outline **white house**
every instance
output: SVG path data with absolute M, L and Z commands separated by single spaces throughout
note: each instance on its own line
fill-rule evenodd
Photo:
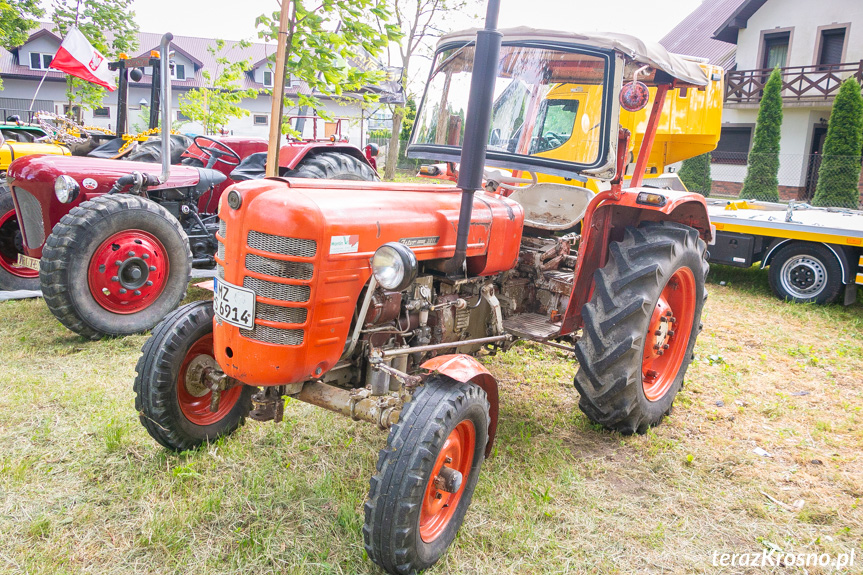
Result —
M 773 68 L 780 67 L 783 81 L 783 118 L 780 147 L 780 195 L 785 199 L 807 200 L 813 196 L 817 179 L 817 169 L 833 101 L 841 81 L 852 76 L 863 83 L 863 0 L 831 0 L 814 3 L 808 0 L 707 0 L 661 41 L 670 50 L 706 57 L 727 69 L 721 141 L 713 156 L 714 193 L 738 194 L 746 168 L 746 158 L 751 146 L 763 85 Z
M 244 99 L 241 106 L 250 112 L 248 116 L 231 120 L 223 129 L 234 135 L 267 138 L 270 122 L 271 96 L 265 92 L 273 86 L 272 56 L 275 46 L 257 42 L 244 49 L 236 42 L 226 41 L 223 50 L 214 56 L 207 48 L 216 44 L 215 39 L 175 36 L 172 42 L 172 117 L 178 121 L 186 121 L 180 129 L 183 133 L 204 134 L 203 126 L 188 121 L 180 114 L 178 102 L 188 90 L 204 86 L 203 69 L 215 75 L 217 66 L 216 57 L 224 56 L 233 61 L 247 60 L 252 63 L 242 82 L 242 88 L 259 90 L 259 96 L 254 99 Z M 66 74 L 47 68 L 61 41 L 50 23 L 41 23 L 24 44 L 10 51 L 0 49 L 0 77 L 4 83 L 0 95 L 0 113 L 3 119 L 15 113 L 26 119 L 39 83 L 44 75 L 45 80 L 32 107 L 33 111 L 44 110 L 60 114 L 69 113 L 66 91 Z M 368 128 L 368 120 L 378 108 L 363 108 L 355 94 L 338 100 L 317 94 L 327 112 L 335 118 L 344 118 L 340 129 L 354 144 L 363 145 Z M 133 133 L 147 129 L 146 108 L 149 104 L 152 71 L 145 68 L 142 80 L 136 83 L 130 82 L 128 101 L 129 132 Z M 72 110 L 85 124 L 115 129 L 117 119 L 117 92 L 106 93 L 103 107 L 93 110 Z M 139 49 L 129 57 L 146 55 L 152 50 L 158 50 L 161 34 L 138 33 Z M 286 81 L 285 94 L 289 96 L 309 92 L 308 86 L 294 77 Z M 329 137 L 336 128 L 336 124 L 320 120 L 317 124 L 318 137 Z M 307 121 L 304 130 L 304 136 L 311 137 L 315 123 Z M 297 115 L 299 109 L 285 110 L 285 115 Z

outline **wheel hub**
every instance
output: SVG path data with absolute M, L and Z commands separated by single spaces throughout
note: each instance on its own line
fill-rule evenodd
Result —
M 236 404 L 240 397 L 242 390 L 242 386 L 238 385 L 220 392 L 215 408 L 211 410 L 213 394 L 203 381 L 209 368 L 218 369 L 218 365 L 213 355 L 213 337 L 211 333 L 197 340 L 189 349 L 179 370 L 176 388 L 178 403 L 184 417 L 193 424 L 201 426 L 211 425 L 225 418 Z
M 127 230 L 115 234 L 104 241 L 94 252 L 89 268 L 89 287 L 94 299 L 106 310 L 121 314 L 135 313 L 148 307 L 160 296 L 166 285 L 169 273 L 169 262 L 165 248 L 155 236 L 141 230 Z
M 650 319 L 645 339 L 642 362 L 642 385 L 645 396 L 649 401 L 658 401 L 670 390 L 681 368 L 687 349 L 694 319 L 696 296 L 694 275 L 689 268 L 683 267 L 675 272 L 661 292 Z
M 821 261 L 809 255 L 801 255 L 790 259 L 783 264 L 780 275 L 783 286 L 789 294 L 799 299 L 807 299 L 820 293 L 826 285 L 826 271 Z
M 187 368 L 186 375 L 184 379 L 186 390 L 191 396 L 198 398 L 203 397 L 212 391 L 209 388 L 205 383 L 205 377 L 207 370 L 219 370 L 219 365 L 213 356 L 202 354 L 194 357 L 190 362 Z
M 14 210 L 11 210 L 4 214 L 0 215 L 0 268 L 14 276 L 25 278 L 37 278 L 40 272 L 19 266 L 17 262 L 19 253 L 24 253 L 24 248 L 23 235 Z

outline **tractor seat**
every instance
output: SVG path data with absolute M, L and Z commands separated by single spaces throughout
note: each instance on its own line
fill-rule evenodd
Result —
M 583 187 L 547 182 L 541 182 L 514 190 L 509 198 L 517 202 L 524 208 L 525 214 L 524 226 L 553 231 L 567 230 L 575 226 L 583 217 L 590 202 L 596 194 L 590 190 Z
M 205 168 L 197 168 L 199 175 L 199 181 L 196 187 L 196 191 L 200 193 L 204 193 L 210 189 L 224 182 L 228 178 L 225 174 L 217 170 Z
M 121 155 L 120 150 L 127 142 L 121 138 L 113 138 L 95 148 L 88 153 L 87 152 L 87 157 L 110 159 L 116 159 L 124 155 L 132 150 L 134 146 L 128 146 Z
M 243 181 L 261 179 L 265 178 L 265 169 L 267 152 L 260 152 L 251 154 L 241 161 L 241 163 L 234 168 L 230 175 L 231 179 L 236 182 Z

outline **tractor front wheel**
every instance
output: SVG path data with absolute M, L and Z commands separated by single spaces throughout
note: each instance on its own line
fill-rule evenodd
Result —
M 428 568 L 442 556 L 454 539 L 469 506 L 478 478 L 488 437 L 489 407 L 485 392 L 477 386 L 441 377 L 431 377 L 407 405 L 398 422 L 390 431 L 386 448 L 381 451 L 365 508 L 364 543 L 369 557 L 389 573 L 407 575 Z
M 188 239 L 177 220 L 162 206 L 139 196 L 113 194 L 98 197 L 73 208 L 54 228 L 46 243 L 41 261 L 40 281 L 46 305 L 64 326 L 91 340 L 107 336 L 121 336 L 148 331 L 178 305 L 185 295 L 191 269 L 191 256 Z
M 186 305 L 174 311 L 159 324 L 145 343 L 136 367 L 137 376 L 134 383 L 135 403 L 142 424 L 157 442 L 167 448 L 177 451 L 193 449 L 206 442 L 232 433 L 242 424 L 251 407 L 251 396 L 254 388 L 240 384 L 220 392 L 219 400 L 214 412 L 211 403 L 213 391 L 206 386 L 206 371 L 219 367 L 214 357 L 213 338 L 213 306 L 211 301 L 201 301 Z
M 626 229 L 623 241 L 609 244 L 609 262 L 595 275 L 595 287 L 591 300 L 583 307 L 584 333 L 575 346 L 579 366 L 574 383 L 580 395 L 579 407 L 594 422 L 625 434 L 644 433 L 651 426 L 658 424 L 670 410 L 675 397 L 681 387 L 701 325 L 700 319 L 706 295 L 704 279 L 707 273 L 706 246 L 695 229 L 672 222 L 659 222 Z
M 0 184 L 0 290 L 39 290 L 39 272 L 28 268 L 17 266 L 18 255 L 24 253 L 23 234 L 18 220 L 10 190 L 6 184 Z

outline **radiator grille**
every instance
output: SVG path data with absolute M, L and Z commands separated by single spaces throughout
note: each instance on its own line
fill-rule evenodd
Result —
M 317 245 L 315 240 L 302 239 L 279 236 L 258 232 L 253 230 L 249 232 L 247 242 L 249 247 L 259 250 L 273 253 L 298 257 L 315 257 Z
M 220 260 L 224 261 L 225 255 L 225 245 L 223 241 L 217 240 L 218 243 L 217 256 Z M 218 235 L 222 238 L 227 238 L 226 223 L 224 220 L 220 220 L 219 224 Z M 222 270 L 222 274 L 220 277 L 224 278 L 224 270 Z
M 292 302 L 308 302 L 310 295 L 310 286 L 302 286 L 281 284 L 246 276 L 243 281 L 243 287 L 250 289 L 255 292 L 258 296 L 276 300 Z
M 219 264 L 218 263 L 216 267 L 217 277 L 223 280 L 225 279 L 225 274 L 223 266 Z
M 291 308 L 273 305 L 260 302 L 256 303 L 256 318 L 259 319 L 290 324 L 301 324 L 305 323 L 307 316 L 307 309 L 301 308 Z
M 263 325 L 256 324 L 252 330 L 240 329 L 241 336 L 250 339 L 278 345 L 301 345 L 304 340 L 304 332 L 300 329 L 281 329 Z
M 312 278 L 314 266 L 310 263 L 286 261 L 277 260 L 260 256 L 255 254 L 247 254 L 245 262 L 246 269 L 253 272 L 265 275 L 288 279 L 308 280 Z
M 21 220 L 19 224 L 22 228 L 25 242 L 28 248 L 33 249 L 39 248 L 45 240 L 43 213 L 40 202 L 31 194 L 22 188 L 16 187 L 13 190 L 19 207 L 21 211 Z

